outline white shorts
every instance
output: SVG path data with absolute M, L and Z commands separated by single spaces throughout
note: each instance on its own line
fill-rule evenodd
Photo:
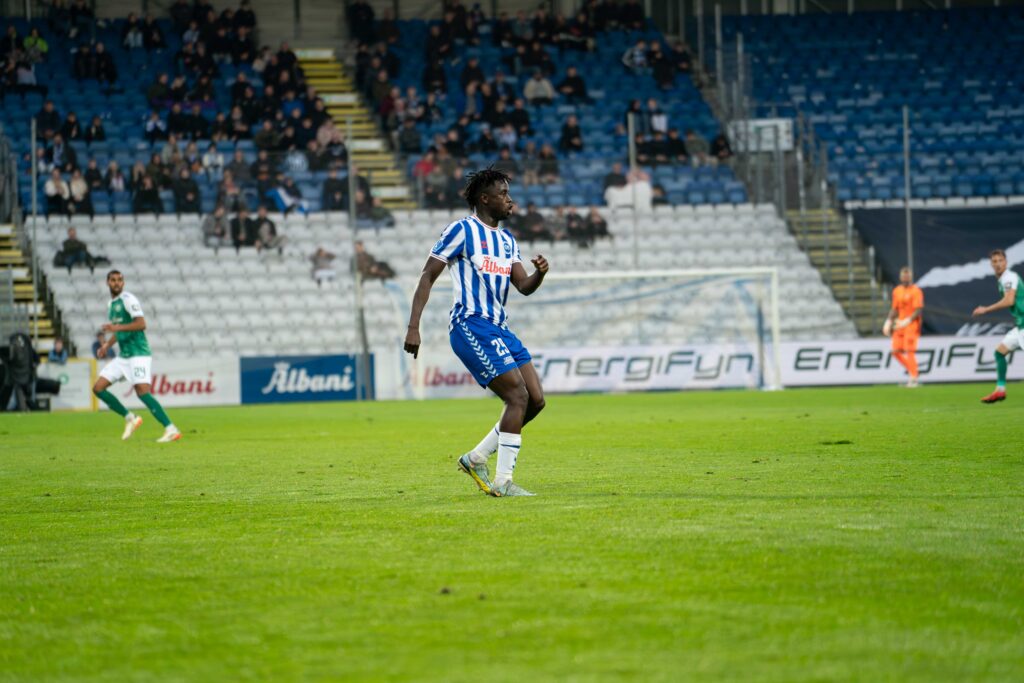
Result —
M 1013 328 L 1004 337 L 1002 341 L 1002 345 L 1006 346 L 1009 351 L 1014 351 L 1024 347 L 1024 330 L 1017 328 Z
M 152 356 L 137 356 L 129 358 L 119 357 L 113 359 L 102 368 L 99 375 L 113 384 L 126 379 L 133 385 L 152 384 Z

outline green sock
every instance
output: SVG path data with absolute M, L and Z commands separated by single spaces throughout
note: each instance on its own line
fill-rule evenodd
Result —
M 157 420 L 165 427 L 171 424 L 171 422 L 169 418 L 158 401 L 151 394 L 147 393 L 140 396 L 140 400 L 144 403 Z
M 106 404 L 109 408 L 122 417 L 127 416 L 128 411 L 118 399 L 108 390 L 103 390 L 95 395 Z
M 1008 365 L 1005 355 L 997 351 L 995 353 L 995 357 L 997 369 L 997 388 L 1005 388 L 1006 384 L 1007 369 Z

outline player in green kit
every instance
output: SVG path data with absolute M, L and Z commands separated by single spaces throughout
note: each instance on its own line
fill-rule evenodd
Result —
M 123 441 L 129 439 L 142 423 L 142 418 L 133 414 L 108 390 L 111 385 L 124 379 L 132 383 L 138 397 L 165 428 L 163 436 L 157 440 L 161 444 L 181 439 L 181 433 L 172 423 L 155 397 L 151 394 L 152 372 L 152 354 L 145 334 L 146 324 L 141 305 L 135 296 L 124 290 L 124 278 L 118 270 L 108 272 L 107 281 L 111 296 L 108 308 L 108 323 L 103 325 L 103 331 L 115 334 L 103 342 L 97 352 L 97 356 L 102 359 L 115 342 L 119 345 L 120 356 L 111 360 L 102 370 L 93 388 L 95 395 L 117 414 L 125 418 L 126 425 L 122 437 Z
M 979 306 L 974 309 L 973 316 L 977 317 L 1000 309 L 1009 309 L 1016 327 L 1006 334 L 995 353 L 997 372 L 997 383 L 995 391 L 980 400 L 985 403 L 993 403 L 1006 400 L 1007 355 L 1024 346 L 1024 288 L 1021 277 L 1009 269 L 1005 251 L 998 249 L 990 253 L 991 264 L 998 281 L 998 286 L 1001 297 L 999 301 L 988 306 Z

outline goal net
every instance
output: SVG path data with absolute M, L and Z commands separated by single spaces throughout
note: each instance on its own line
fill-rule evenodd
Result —
M 509 327 L 529 349 L 546 390 L 550 393 L 644 391 L 726 388 L 774 389 L 781 387 L 778 276 L 776 268 L 738 269 L 554 272 L 547 276 L 542 287 L 526 299 L 513 292 L 508 301 Z M 400 284 L 392 287 L 395 345 L 375 349 L 378 398 L 420 398 L 482 395 L 449 348 L 447 314 L 451 302 L 448 277 L 440 277 L 421 322 L 423 344 L 419 360 L 401 356 L 400 343 L 408 317 L 409 298 Z

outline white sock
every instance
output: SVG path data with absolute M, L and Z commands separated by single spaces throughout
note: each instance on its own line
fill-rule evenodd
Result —
M 521 434 L 517 434 L 502 432 L 499 435 L 498 455 L 496 473 L 494 483 L 500 485 L 511 480 L 520 448 L 522 439 Z
M 125 417 L 126 422 L 127 421 L 132 421 L 136 419 L 136 417 L 134 413 L 130 411 L 129 411 Z
M 497 450 L 499 438 L 499 426 L 496 424 L 470 453 L 470 461 L 475 464 L 486 463 L 491 455 Z

